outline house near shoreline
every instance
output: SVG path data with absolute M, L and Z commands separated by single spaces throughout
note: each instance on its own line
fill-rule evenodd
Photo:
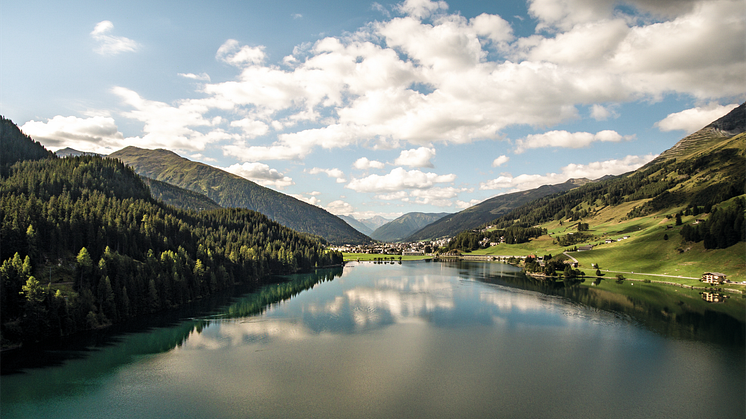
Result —
M 728 297 L 729 296 L 723 294 L 711 292 L 701 292 L 700 294 L 703 300 L 704 300 L 711 303 L 718 303 L 725 302 L 725 301 Z
M 706 283 L 713 284 L 721 284 L 727 280 L 726 275 L 722 273 L 716 272 L 706 272 L 702 274 L 701 281 Z

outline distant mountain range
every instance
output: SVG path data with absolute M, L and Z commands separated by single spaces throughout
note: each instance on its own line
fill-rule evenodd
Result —
M 62 158 L 68 157 L 89 156 L 103 156 L 105 155 L 91 152 L 85 152 L 77 150 L 72 148 L 67 147 L 56 151 L 54 154 Z
M 340 218 L 346 222 L 358 231 L 368 236 L 372 234 L 374 230 L 362 222 L 358 220 L 351 216 L 345 215 L 336 215 Z
M 392 221 L 391 219 L 388 219 L 381 216 L 375 216 L 370 218 L 359 220 L 362 223 L 369 228 L 374 231 L 378 228 Z
M 443 237 L 452 237 L 462 231 L 475 228 L 496 218 L 522 205 L 542 197 L 573 189 L 590 182 L 588 179 L 571 179 L 563 183 L 554 185 L 545 185 L 535 189 L 496 196 L 457 213 L 445 216 L 406 237 L 406 241 L 430 240 Z
M 430 213 L 412 212 L 404 215 L 392 221 L 387 223 L 376 229 L 373 233 L 369 235 L 373 239 L 386 242 L 395 242 L 400 241 L 417 231 L 430 224 L 442 218 L 452 214 L 446 213 Z
M 128 147 L 111 154 L 109 157 L 121 160 L 142 176 L 166 183 L 204 195 L 219 205 L 226 208 L 245 208 L 257 211 L 285 226 L 301 232 L 317 235 L 335 244 L 362 244 L 370 242 L 370 238 L 356 230 L 341 219 L 323 209 L 262 186 L 243 178 L 202 163 L 191 161 L 167 150 L 150 150 L 133 147 Z

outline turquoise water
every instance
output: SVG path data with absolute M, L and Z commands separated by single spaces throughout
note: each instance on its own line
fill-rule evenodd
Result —
M 199 313 L 167 325 L 119 334 L 103 344 L 54 354 L 55 364 L 3 376 L 0 382 L 1 418 L 120 418 L 143 417 L 176 418 L 456 418 L 743 418 L 745 413 L 746 365 L 741 339 L 729 342 L 728 335 L 743 336 L 743 321 L 719 314 L 675 313 L 674 307 L 660 308 L 616 294 L 603 301 L 603 286 L 548 287 L 535 284 L 507 264 L 407 262 L 400 264 L 351 263 L 338 272 L 290 277 L 290 281 L 240 298 L 210 315 Z

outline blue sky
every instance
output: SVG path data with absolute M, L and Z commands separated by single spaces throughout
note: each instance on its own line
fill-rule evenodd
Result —
M 0 112 L 52 150 L 66 147 L 109 154 L 126 146 L 170 149 L 185 157 L 211 164 L 329 210 L 361 219 L 377 215 L 392 218 L 408 212 L 455 212 L 493 196 L 581 177 L 593 178 L 634 170 L 680 140 L 746 100 L 746 7 L 742 0 L 678 0 L 378 1 L 210 1 L 53 2 L 28 0 L 1 4 Z

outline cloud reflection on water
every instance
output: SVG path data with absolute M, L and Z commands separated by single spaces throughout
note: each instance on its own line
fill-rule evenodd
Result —
M 419 275 L 409 275 L 407 268 L 401 265 L 370 266 L 354 264 L 346 268 L 339 280 L 316 285 L 312 294 L 301 294 L 289 301 L 274 306 L 261 315 L 233 320 L 224 320 L 198 333 L 192 333 L 184 347 L 198 349 L 217 349 L 255 343 L 266 343 L 275 339 L 291 341 L 327 334 L 371 333 L 397 324 L 428 323 L 434 327 L 447 327 L 477 325 L 495 325 L 500 327 L 533 326 L 566 326 L 570 323 L 585 322 L 589 316 L 580 308 L 546 295 L 478 282 L 464 275 L 465 271 L 435 265 Z

